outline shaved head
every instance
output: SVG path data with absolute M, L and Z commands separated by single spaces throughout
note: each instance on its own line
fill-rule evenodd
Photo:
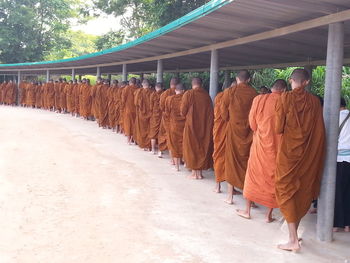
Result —
M 135 85 L 136 83 L 136 79 L 137 78 L 133 77 L 129 80 L 129 83 Z
M 183 84 L 182 83 L 178 83 L 176 86 L 176 90 L 179 91 L 183 91 L 185 88 Z
M 310 80 L 310 76 L 307 70 L 299 68 L 293 71 L 290 78 L 296 82 L 298 83 L 302 83 Z
M 250 75 L 249 71 L 247 70 L 242 70 L 237 74 L 236 78 L 237 78 L 242 82 L 248 82 L 251 76 Z
M 281 79 L 277 79 L 274 83 L 271 89 L 278 91 L 283 91 L 287 89 L 287 82 L 285 80 Z
M 179 78 L 175 77 L 172 77 L 170 81 L 170 86 L 171 88 L 175 88 L 176 86 L 179 82 Z
M 192 79 L 192 86 L 193 84 L 202 85 L 202 79 L 198 77 L 196 77 Z

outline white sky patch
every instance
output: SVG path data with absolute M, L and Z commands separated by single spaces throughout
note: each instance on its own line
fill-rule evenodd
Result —
M 86 24 L 73 26 L 72 29 L 77 31 L 80 30 L 88 34 L 100 36 L 112 30 L 116 31 L 122 28 L 120 24 L 120 18 L 117 18 L 111 15 L 104 15 L 106 16 L 101 16 L 88 21 Z

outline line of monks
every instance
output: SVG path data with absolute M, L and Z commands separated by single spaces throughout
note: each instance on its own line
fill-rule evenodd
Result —
M 11 80 L 9 81 L 4 81 L 4 82 L 0 84 L 0 103 L 8 105 L 13 105 L 16 103 L 16 99 L 17 93 L 16 84 Z
M 241 190 L 247 202 L 245 210 L 237 209 L 237 215 L 247 219 L 251 218 L 250 209 L 257 203 L 268 208 L 266 222 L 273 222 L 272 210 L 279 207 L 288 224 L 289 240 L 286 244 L 279 244 L 278 248 L 290 251 L 300 250 L 300 242 L 297 231 L 301 219 L 307 212 L 313 200 L 318 198 L 325 148 L 325 135 L 321 104 L 318 98 L 305 90 L 310 81 L 309 73 L 303 69 L 295 69 L 290 78 L 291 91 L 287 91 L 287 84 L 283 79 L 276 80 L 271 89 L 271 93 L 260 95 L 249 85 L 250 75 L 247 70 L 240 71 L 232 85 L 216 96 L 214 106 L 207 91 L 202 87 L 201 78 L 193 78 L 191 90 L 186 90 L 177 77 L 171 79 L 169 89 L 164 90 L 162 84 L 158 82 L 153 88 L 147 78 L 141 82 L 134 78 L 120 84 L 115 79 L 110 86 L 109 81 L 99 78 L 96 84 L 92 86 L 87 79 L 67 82 L 63 79 L 42 84 L 21 82 L 19 86 L 19 101 L 22 106 L 41 108 L 82 117 L 87 120 L 96 120 L 100 127 L 111 129 L 126 136 L 128 144 L 135 144 L 146 151 L 150 151 L 161 159 L 167 149 L 177 171 L 183 163 L 192 173 L 190 179 L 203 179 L 202 171 L 214 168 L 216 183 L 215 192 L 221 193 L 221 183 L 227 181 L 228 193 L 227 203 L 232 204 L 234 194 Z M 1 103 L 12 104 L 6 99 L 2 94 Z M 2 84 L 1 90 L 9 85 Z

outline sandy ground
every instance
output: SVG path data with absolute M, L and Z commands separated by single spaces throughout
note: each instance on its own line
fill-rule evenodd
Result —
M 301 226 L 301 233 L 304 240 L 302 250 L 298 254 L 280 251 L 274 247 L 286 238 L 286 228 L 277 210 L 274 215 L 280 220 L 270 224 L 264 223 L 264 208 L 253 209 L 253 220 L 246 220 L 235 215 L 235 209 L 244 206 L 242 196 L 235 197 L 236 205 L 230 206 L 223 202 L 225 195 L 212 193 L 214 182 L 211 172 L 206 172 L 206 180 L 196 181 L 187 179 L 188 171 L 177 172 L 170 167 L 168 158 L 160 159 L 133 146 L 128 146 L 123 136 L 98 128 L 96 123 L 84 121 L 73 117 L 40 110 L 0 106 L 0 137 L 1 141 L 0 154 L 0 219 L 1 223 L 0 248 L 0 263 L 15 262 L 55 263 L 164 262 L 231 262 L 237 260 L 243 262 L 350 262 L 350 234 L 336 233 L 334 243 L 326 244 L 315 241 L 315 215 L 308 215 Z

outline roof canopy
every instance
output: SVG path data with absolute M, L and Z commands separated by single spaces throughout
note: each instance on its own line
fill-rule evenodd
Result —
M 253 68 L 316 65 L 321 65 L 325 64 L 327 44 L 328 24 L 344 21 L 345 25 L 345 64 L 350 63 L 350 0 L 217 0 L 213 0 L 204 6 L 173 22 L 155 31 L 136 40 L 114 48 L 74 58 L 54 61 L 13 64 L 0 64 L 0 74 L 16 73 L 20 71 L 24 74 L 43 74 L 49 69 L 51 74 L 70 74 L 73 67 L 76 74 L 96 74 L 96 67 L 100 67 L 101 73 L 119 74 L 122 70 L 122 64 L 127 64 L 128 73 L 155 72 L 157 67 L 157 60 L 163 59 L 164 70 L 172 72 L 183 71 L 204 71 L 210 68 L 210 52 L 214 49 L 219 49 L 220 69 L 230 69 Z

